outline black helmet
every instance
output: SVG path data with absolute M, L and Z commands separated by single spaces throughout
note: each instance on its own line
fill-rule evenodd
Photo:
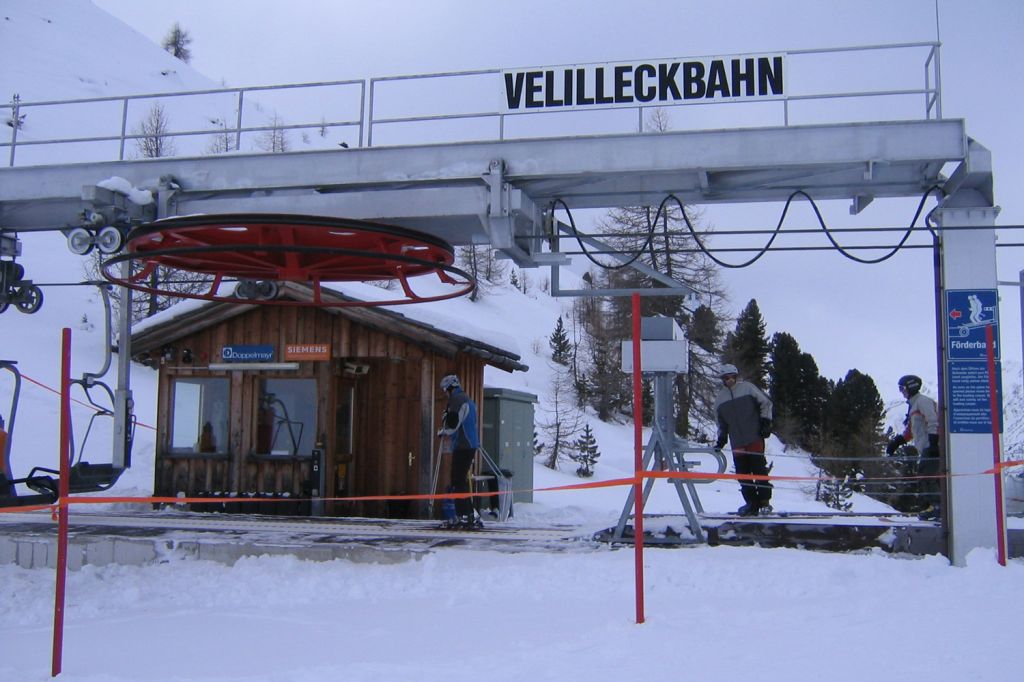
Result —
M 906 389 L 909 396 L 914 395 L 919 392 L 922 386 L 922 379 L 915 375 L 903 375 L 898 381 L 898 386 L 902 389 Z

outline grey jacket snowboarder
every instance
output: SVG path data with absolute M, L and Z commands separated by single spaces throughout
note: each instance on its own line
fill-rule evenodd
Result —
M 722 449 L 728 440 L 731 444 L 736 473 L 763 476 L 768 476 L 769 468 L 764 454 L 765 444 L 764 439 L 771 435 L 772 403 L 765 393 L 751 383 L 739 380 L 737 368 L 729 363 L 720 368 L 719 375 L 724 385 L 717 394 L 714 407 L 719 430 L 716 448 Z M 771 511 L 772 483 L 766 480 L 741 478 L 740 482 L 744 505 L 739 508 L 738 513 L 744 516 L 751 516 Z

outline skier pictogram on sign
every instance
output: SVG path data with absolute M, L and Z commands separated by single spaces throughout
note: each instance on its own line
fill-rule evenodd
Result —
M 987 356 L 985 327 L 992 326 L 996 357 L 998 361 L 998 302 L 996 290 L 947 290 L 946 295 L 946 305 L 949 353 L 950 360 L 985 360 Z

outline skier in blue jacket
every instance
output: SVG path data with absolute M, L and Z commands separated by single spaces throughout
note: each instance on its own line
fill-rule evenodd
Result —
M 719 432 L 716 447 L 720 451 L 729 440 L 731 444 L 736 475 L 768 475 L 769 470 L 764 452 L 766 438 L 771 435 L 772 403 L 765 393 L 751 383 L 739 379 L 737 368 L 731 364 L 723 364 L 719 371 L 723 386 L 716 396 L 715 407 Z M 737 510 L 740 516 L 754 516 L 771 512 L 772 483 L 767 480 L 745 479 L 740 478 L 741 492 L 745 503 Z
M 453 493 L 469 493 L 469 473 L 479 446 L 476 405 L 463 390 L 456 375 L 452 374 L 441 378 L 440 388 L 448 394 L 448 404 L 442 416 L 442 422 L 439 434 L 451 438 L 452 450 L 450 477 Z M 456 517 L 454 527 L 469 529 L 482 527 L 482 522 L 477 518 L 471 498 L 455 499 Z

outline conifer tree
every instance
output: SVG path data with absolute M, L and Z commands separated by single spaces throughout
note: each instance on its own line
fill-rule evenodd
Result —
M 549 338 L 549 344 L 552 351 L 552 360 L 556 363 L 564 366 L 568 366 L 572 356 L 572 346 L 564 326 L 563 319 L 560 315 L 556 324 L 555 330 Z
M 191 52 L 188 46 L 192 43 L 192 39 L 187 30 L 183 29 L 178 22 L 175 22 L 162 43 L 163 48 L 175 57 L 186 63 L 190 62 L 191 56 Z
M 686 326 L 689 341 L 688 360 L 688 372 L 677 379 L 678 406 L 676 430 L 681 434 L 686 434 L 700 438 L 706 434 L 690 432 L 691 418 L 695 418 L 699 423 L 714 424 L 716 418 L 712 409 L 717 391 L 720 385 L 717 374 L 722 333 L 720 327 L 722 317 L 713 308 L 702 304 L 695 309 Z
M 756 299 L 751 299 L 738 317 L 734 331 L 727 336 L 722 355 L 725 361 L 736 365 L 742 377 L 762 389 L 767 388 L 767 370 L 770 345 L 765 335 L 765 324 L 761 315 Z
M 543 464 L 549 468 L 557 469 L 559 461 L 571 456 L 575 449 L 575 442 L 581 426 L 582 416 L 577 407 L 573 387 L 572 378 L 568 368 L 552 363 L 552 379 L 547 401 L 540 406 L 539 410 L 546 415 L 540 422 L 541 428 L 548 438 L 548 456 Z
M 614 413 L 629 406 L 633 400 L 627 375 L 621 371 L 621 344 L 609 336 L 593 337 L 590 342 L 589 370 L 585 375 L 586 393 L 590 399 L 590 404 L 597 412 L 599 418 L 603 421 L 610 420 Z
M 773 417 L 776 432 L 784 441 L 806 448 L 814 448 L 820 444 L 825 405 L 832 390 L 831 382 L 820 376 L 816 363 L 811 355 L 801 351 L 797 342 L 789 333 L 779 332 L 774 335 L 770 347 L 769 378 L 769 394 L 773 402 Z
M 595 465 L 600 456 L 600 452 L 590 424 L 585 424 L 583 433 L 577 439 L 575 444 L 576 448 L 574 452 L 570 454 L 570 458 L 579 465 L 576 472 L 579 477 L 589 477 L 593 476 Z
M 850 369 L 843 380 L 838 381 L 828 397 L 823 414 L 823 433 L 821 453 L 829 458 L 831 474 L 855 476 L 864 472 L 863 462 L 865 457 L 879 454 L 882 433 L 881 429 L 884 406 L 873 379 L 855 369 Z
M 725 300 L 716 265 L 695 247 L 695 241 L 684 223 L 698 224 L 700 215 L 690 207 L 685 208 L 685 218 L 678 206 L 669 201 L 659 216 L 656 207 L 629 207 L 610 211 L 600 226 L 600 231 L 612 234 L 604 240 L 627 257 L 636 256 L 637 262 L 698 290 L 710 301 Z M 677 375 L 674 391 L 678 403 L 676 431 L 690 436 L 690 420 L 694 417 L 701 421 L 709 421 L 714 399 L 714 372 L 718 364 L 717 331 L 708 332 L 717 326 L 717 322 L 704 316 L 721 318 L 722 313 L 710 306 L 704 306 L 701 323 L 709 326 L 701 331 L 702 345 L 691 344 L 688 373 Z M 625 378 L 625 388 L 604 389 L 598 378 L 592 376 L 589 404 L 602 412 L 595 400 L 619 389 L 624 406 L 631 401 L 628 379 L 617 369 L 621 360 L 620 343 L 632 336 L 632 304 L 628 297 L 591 298 L 587 301 L 589 309 L 599 308 L 599 324 L 584 327 L 588 334 L 600 335 L 606 348 L 614 347 L 616 374 L 608 373 L 603 377 L 617 385 Z M 615 289 L 651 289 L 665 286 L 658 279 L 638 270 L 622 267 L 607 257 L 596 256 L 604 267 L 583 277 L 588 286 Z M 641 301 L 641 316 L 648 317 L 658 315 L 672 318 L 691 338 L 693 313 L 685 307 L 683 296 L 644 296 Z M 653 130 L 663 130 L 665 120 L 652 119 Z
M 816 492 L 816 500 L 822 501 L 829 507 L 843 512 L 850 511 L 853 505 L 850 499 L 854 491 L 850 480 L 850 476 L 846 476 L 842 479 L 832 478 L 818 481 Z

